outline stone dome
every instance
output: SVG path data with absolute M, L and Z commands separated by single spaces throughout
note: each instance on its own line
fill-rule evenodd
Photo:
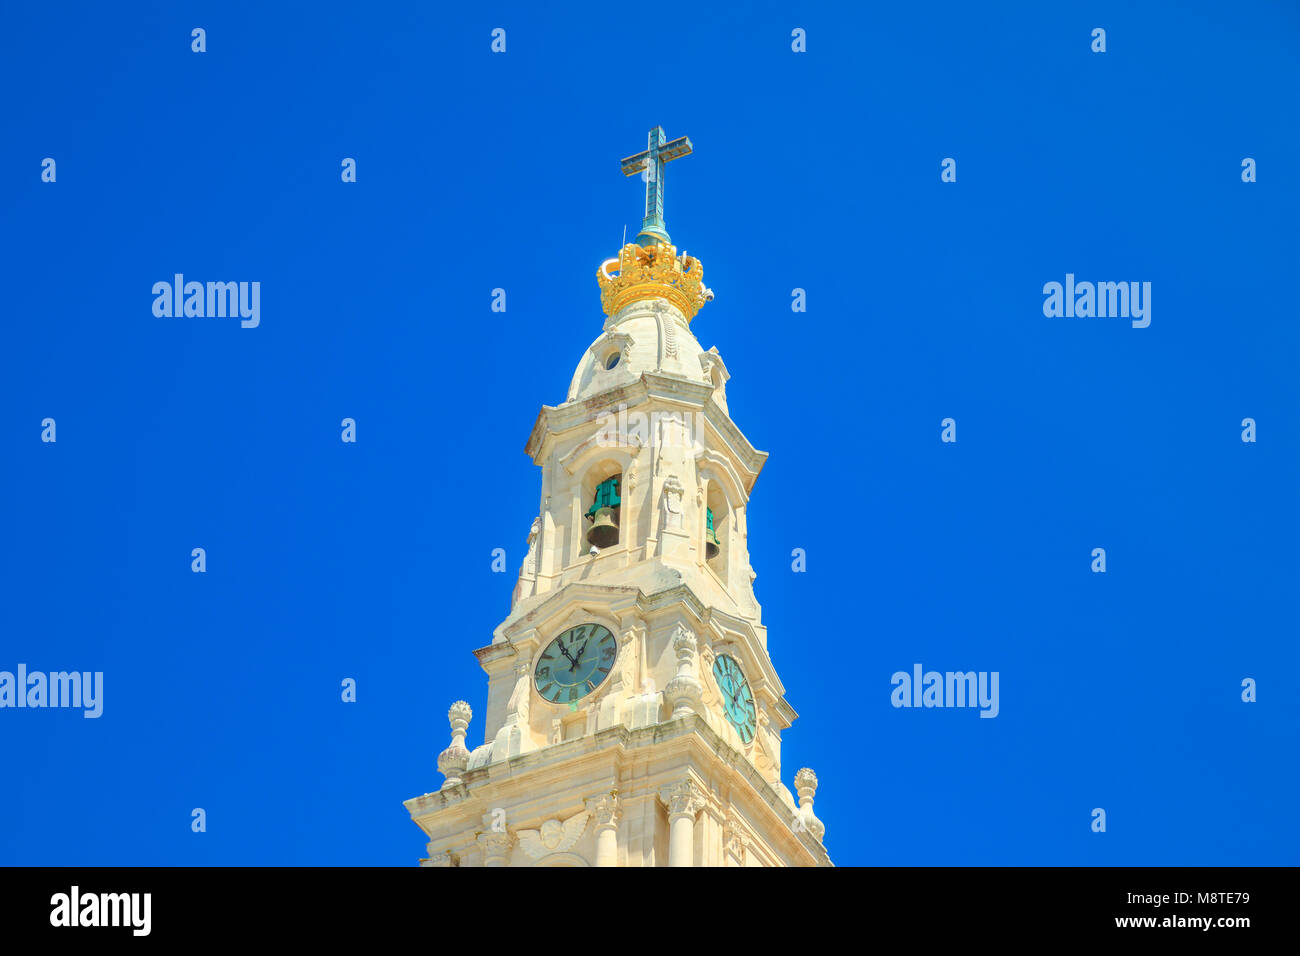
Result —
M 728 374 L 716 349 L 703 350 L 681 312 L 665 299 L 648 299 L 631 303 L 606 321 L 604 332 L 589 347 L 579 363 L 569 387 L 566 402 L 585 399 L 605 391 L 635 383 L 645 373 L 663 374 L 714 386 L 715 400 L 725 412 L 725 384 Z

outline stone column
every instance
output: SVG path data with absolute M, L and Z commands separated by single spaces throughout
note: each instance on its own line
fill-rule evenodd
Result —
M 618 867 L 618 826 L 622 814 L 616 793 L 612 792 L 586 800 L 586 806 L 594 821 L 596 836 L 595 867 Z
M 670 826 L 668 867 L 690 867 L 695 865 L 694 854 L 694 829 L 695 817 L 703 804 L 703 794 L 695 783 L 688 778 L 678 783 L 665 786 L 660 790 L 660 798 L 668 808 Z

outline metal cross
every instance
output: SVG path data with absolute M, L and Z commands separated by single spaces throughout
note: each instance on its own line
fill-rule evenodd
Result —
M 645 215 L 641 232 L 636 239 L 641 246 L 648 246 L 658 242 L 669 245 L 669 238 L 664 219 L 664 167 L 667 162 L 691 153 L 693 148 L 689 138 L 684 136 L 667 143 L 663 128 L 657 126 L 649 133 L 647 150 L 621 160 L 622 171 L 626 177 L 645 171 L 646 186 Z

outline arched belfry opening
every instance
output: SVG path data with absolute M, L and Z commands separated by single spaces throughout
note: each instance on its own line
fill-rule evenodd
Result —
M 615 546 L 623 540 L 622 533 L 623 516 L 622 475 L 620 466 L 613 462 L 602 462 L 589 469 L 582 484 L 582 512 L 586 528 L 583 536 L 584 546 L 604 550 Z
M 731 508 L 723 486 L 716 480 L 708 480 L 705 499 L 704 528 L 704 548 L 705 562 L 718 576 L 724 582 L 728 581 L 729 551 L 729 534 L 733 520 Z
M 706 533 L 705 537 L 706 559 L 713 559 L 719 555 L 721 548 L 720 542 L 716 532 L 714 512 L 712 508 L 706 506 Z

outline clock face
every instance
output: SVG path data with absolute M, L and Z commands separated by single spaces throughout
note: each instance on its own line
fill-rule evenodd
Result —
M 560 704 L 573 704 L 595 690 L 609 674 L 614 665 L 618 649 L 617 641 L 609 630 L 598 624 L 591 623 L 578 626 L 563 632 L 548 645 L 539 658 L 535 670 L 535 684 L 540 695 L 549 702 Z
M 745 744 L 749 744 L 753 740 L 756 727 L 756 710 L 753 696 L 747 681 L 739 665 L 732 657 L 725 655 L 717 655 L 713 667 L 713 675 L 722 693 L 725 714 L 728 720 L 736 730 Z

